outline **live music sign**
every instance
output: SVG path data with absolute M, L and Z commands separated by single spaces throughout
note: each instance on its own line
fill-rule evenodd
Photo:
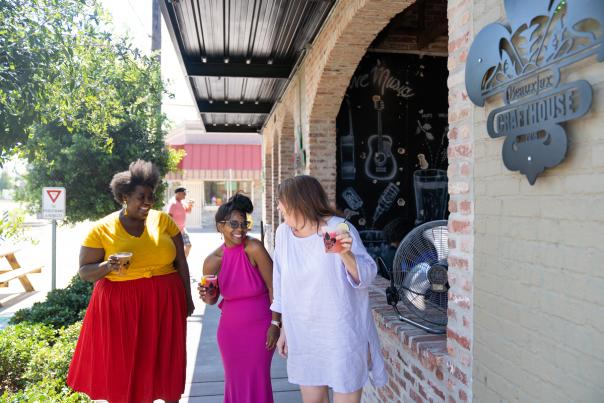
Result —
M 66 191 L 64 187 L 44 187 L 42 190 L 42 218 L 47 219 L 64 219 L 66 210 Z

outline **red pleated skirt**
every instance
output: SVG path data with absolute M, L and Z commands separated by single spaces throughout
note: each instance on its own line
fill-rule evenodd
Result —
M 99 280 L 95 285 L 68 374 L 67 383 L 73 390 L 84 393 L 94 400 L 107 400 L 112 403 L 123 402 L 151 402 L 156 399 L 179 400 L 184 391 L 186 364 L 186 310 L 185 293 L 181 278 L 177 273 L 121 282 L 114 282 L 104 279 Z

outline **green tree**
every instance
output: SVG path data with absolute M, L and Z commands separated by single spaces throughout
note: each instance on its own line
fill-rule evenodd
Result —
M 179 154 L 172 154 L 165 146 L 164 116 L 160 110 L 164 88 L 160 75 L 160 66 L 156 58 L 142 55 L 125 40 L 115 40 L 105 29 L 104 15 L 94 0 L 0 0 L 0 10 L 3 3 L 10 3 L 18 11 L 7 13 L 15 25 L 10 28 L 14 38 L 33 32 L 48 30 L 47 25 L 51 23 L 50 35 L 36 43 L 30 50 L 29 59 L 39 58 L 38 52 L 40 45 L 56 51 L 42 58 L 43 64 L 36 69 L 49 72 L 32 78 L 38 81 L 32 88 L 43 88 L 43 96 L 33 91 L 32 100 L 24 99 L 13 108 L 18 116 L 28 104 L 34 104 L 35 116 L 21 119 L 12 126 L 5 123 L 5 133 L 14 126 L 24 128 L 25 137 L 20 137 L 21 145 L 17 144 L 20 155 L 28 160 L 29 168 L 24 187 L 18 190 L 18 198 L 27 202 L 33 211 L 39 208 L 41 188 L 45 186 L 64 186 L 67 191 L 67 217 L 69 222 L 98 218 L 117 208 L 108 186 L 114 173 L 127 169 L 129 163 L 139 158 L 154 162 L 163 174 L 174 168 Z M 14 150 L 15 145 L 3 139 L 3 151 Z M 43 18 L 38 11 L 40 7 L 45 10 Z M 0 54 L 5 41 L 0 39 Z M 15 89 L 24 85 L 14 82 Z
M 101 9 L 96 6 L 87 6 L 85 1 L 69 0 L 0 0 L 0 80 L 0 165 L 12 154 L 18 146 L 25 144 L 31 133 L 31 126 L 35 121 L 47 119 L 47 107 L 49 103 L 49 95 L 46 90 L 48 83 L 52 82 L 58 77 L 61 64 L 65 62 L 69 54 L 72 38 L 71 34 L 81 30 L 85 25 L 89 25 L 88 19 L 97 19 Z M 89 18 L 81 19 L 87 13 Z

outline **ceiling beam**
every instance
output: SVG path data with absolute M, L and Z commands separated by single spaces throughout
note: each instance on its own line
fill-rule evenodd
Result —
M 240 132 L 253 133 L 257 133 L 261 130 L 261 126 L 251 126 L 243 125 L 237 126 L 234 124 L 224 125 L 217 125 L 215 126 L 211 124 L 205 124 L 207 134 L 215 132 L 217 133 L 232 132 L 242 133 Z
M 267 78 L 284 79 L 288 78 L 293 68 L 293 65 L 287 64 L 280 64 L 252 63 L 248 64 L 244 63 L 225 63 L 185 61 L 187 75 L 191 77 L 195 76 L 216 77 L 237 77 L 260 78 Z
M 212 102 L 206 101 L 197 101 L 197 105 L 200 113 L 223 113 L 246 114 L 268 114 L 272 107 L 272 103 L 261 103 L 247 102 L 241 103 L 238 101 L 230 101 L 227 103 L 218 100 Z

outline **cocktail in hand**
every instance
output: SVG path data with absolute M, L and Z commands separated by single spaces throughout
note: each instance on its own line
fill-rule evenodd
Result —
M 215 275 L 204 275 L 201 280 L 200 285 L 206 289 L 206 292 L 208 296 L 212 298 L 216 296 L 217 295 L 218 287 L 218 277 Z
M 119 267 L 117 270 L 117 274 L 120 275 L 124 275 L 127 271 L 130 265 L 132 256 L 133 254 L 130 252 L 118 252 L 118 253 L 114 255 L 118 260 L 119 262 Z
M 348 225 L 344 222 L 334 227 L 326 226 L 322 227 L 323 238 L 325 250 L 326 253 L 340 253 L 344 250 L 340 240 L 336 239 L 338 235 L 349 231 Z

